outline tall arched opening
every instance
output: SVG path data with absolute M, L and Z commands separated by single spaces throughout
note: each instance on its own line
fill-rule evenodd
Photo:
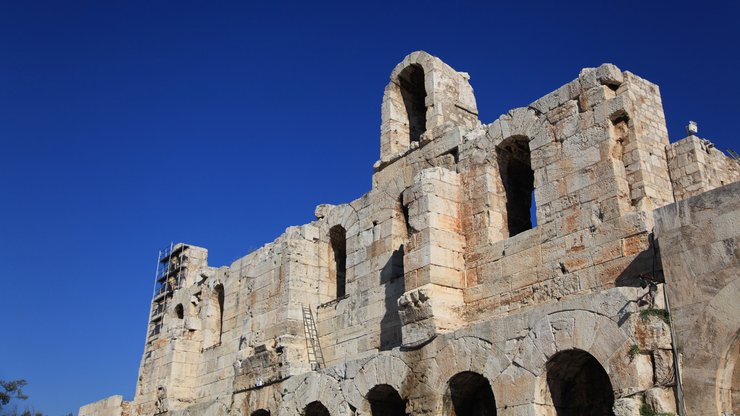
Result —
M 209 348 L 217 346 L 221 344 L 223 329 L 223 322 L 225 295 L 223 285 L 219 283 L 212 289 L 208 295 L 201 311 L 200 316 L 204 323 L 203 326 L 204 331 L 203 344 L 203 348 Z
M 557 416 L 613 416 L 614 392 L 608 375 L 600 363 L 590 354 L 584 351 L 574 349 L 559 352 L 551 357 L 546 366 L 546 378 L 551 404 L 554 408 Z
M 501 177 L 505 191 L 506 197 L 507 223 L 510 237 L 532 228 L 536 220 L 532 212 L 532 207 L 534 188 L 534 174 L 531 164 L 531 158 L 528 138 L 524 136 L 512 136 L 497 146 L 497 156 Z
M 304 409 L 303 416 L 331 416 L 327 408 L 319 401 L 315 401 L 308 404 Z
M 426 130 L 426 95 L 424 71 L 420 64 L 412 64 L 407 67 L 399 74 L 398 79 L 401 94 L 408 119 L 409 139 L 409 143 L 420 141 L 420 137 Z
M 332 259 L 330 267 L 332 278 L 336 285 L 336 298 L 340 298 L 346 295 L 346 260 L 347 256 L 346 251 L 346 230 L 340 225 L 336 225 L 331 228 L 329 233 Z
M 406 401 L 402 399 L 399 393 L 392 387 L 382 383 L 381 385 L 377 385 L 370 390 L 366 396 L 366 398 L 370 404 L 372 416 L 407 416 L 406 409 Z
M 223 285 L 220 284 L 215 287 L 215 291 L 217 299 L 218 313 L 217 319 L 218 319 L 216 327 L 218 331 L 218 344 L 220 344 L 222 339 L 223 331 L 223 320 L 224 310 L 225 296 L 224 289 Z
M 477 373 L 467 371 L 456 374 L 449 380 L 447 393 L 445 396 L 445 414 L 459 416 L 496 416 L 496 404 L 493 392 L 489 380 Z

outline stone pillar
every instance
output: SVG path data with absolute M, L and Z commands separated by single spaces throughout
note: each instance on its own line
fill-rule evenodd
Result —
M 464 305 L 463 296 L 465 282 L 463 254 L 465 243 L 461 230 L 460 212 L 462 196 L 459 173 L 439 167 L 424 170 L 415 177 L 414 184 L 403 193 L 403 204 L 408 213 L 409 242 L 404 258 L 404 275 L 406 291 L 399 300 L 399 312 L 403 326 L 402 333 L 404 345 L 415 345 L 431 339 L 434 335 L 453 331 L 461 326 L 462 320 L 458 310 Z

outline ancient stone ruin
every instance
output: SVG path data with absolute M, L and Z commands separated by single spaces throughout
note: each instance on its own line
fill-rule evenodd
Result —
M 358 415 L 553 416 L 675 414 L 715 416 L 740 412 L 740 370 L 735 369 L 740 350 L 740 291 L 738 243 L 740 236 L 740 164 L 694 134 L 670 144 L 658 86 L 609 64 L 582 70 L 577 78 L 525 107 L 513 109 L 490 124 L 481 124 L 468 75 L 423 52 L 413 52 L 394 68 L 383 96 L 380 153 L 369 192 L 346 204 L 317 206 L 313 223 L 290 227 L 274 241 L 227 266 L 208 266 L 206 249 L 181 242 L 160 252 L 158 279 L 135 395 L 130 402 L 118 395 L 81 407 L 80 416 L 137 415 L 351 416 Z

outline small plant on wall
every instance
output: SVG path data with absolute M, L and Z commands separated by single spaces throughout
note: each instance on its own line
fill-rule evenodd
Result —
M 643 403 L 640 409 L 640 416 L 674 416 L 674 414 L 672 413 L 663 413 L 657 412 L 648 405 L 649 404 Z
M 639 315 L 641 319 L 646 320 L 652 316 L 656 317 L 661 320 L 667 324 L 670 324 L 670 318 L 669 314 L 667 310 L 650 307 L 651 308 L 645 309 L 640 311 Z
M 628 351 L 630 362 L 634 360 L 634 359 L 640 352 L 638 345 L 634 344 L 630 347 L 629 353 Z

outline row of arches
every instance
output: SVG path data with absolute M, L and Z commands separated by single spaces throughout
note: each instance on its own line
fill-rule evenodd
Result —
M 587 352 L 574 349 L 559 352 L 552 356 L 546 365 L 546 369 L 544 403 L 537 403 L 544 409 L 542 414 L 557 416 L 613 416 L 614 392 L 608 375 L 597 359 Z M 473 371 L 462 371 L 449 378 L 446 391 L 442 400 L 442 414 L 456 416 L 496 416 L 498 408 L 507 404 L 497 403 L 491 383 L 485 376 Z M 402 396 L 394 387 L 388 384 L 377 384 L 368 390 L 364 397 L 373 416 L 409 416 L 408 398 Z M 314 400 L 300 410 L 301 416 L 332 416 L 333 412 L 321 400 Z M 250 416 L 269 416 L 270 412 L 264 408 L 250 413 Z

